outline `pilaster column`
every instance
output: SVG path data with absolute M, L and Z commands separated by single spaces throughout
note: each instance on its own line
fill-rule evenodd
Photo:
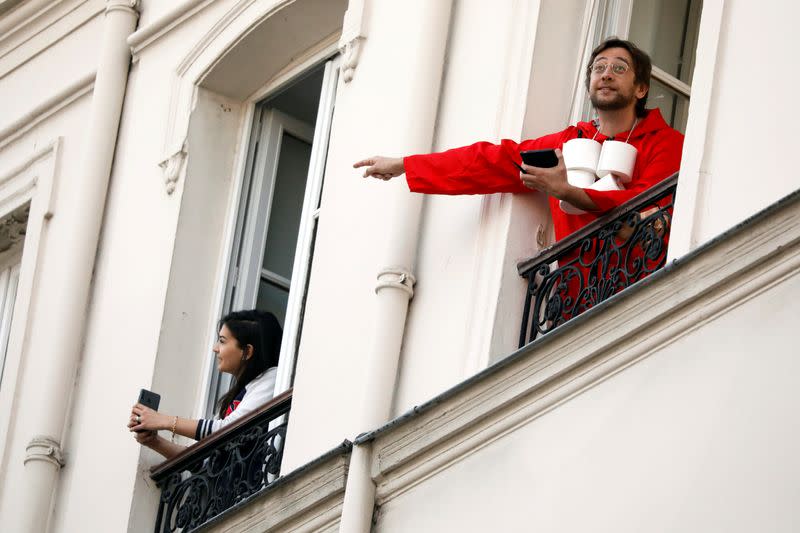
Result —
M 4 531 L 47 532 L 51 504 L 60 469 L 64 462 L 61 440 L 69 413 L 67 409 L 73 388 L 85 330 L 85 319 L 99 236 L 131 58 L 126 38 L 136 29 L 139 0 L 107 0 L 102 37 L 96 48 L 99 59 L 90 112 L 83 139 L 84 150 L 79 171 L 65 180 L 77 192 L 76 201 L 60 210 L 58 219 L 51 222 L 65 225 L 73 237 L 69 247 L 61 246 L 46 250 L 47 265 L 41 274 L 45 280 L 34 308 L 40 311 L 31 317 L 30 339 L 25 356 L 30 359 L 23 377 L 23 396 L 29 396 L 35 387 L 35 401 L 26 402 L 20 416 L 26 419 L 25 429 L 28 433 L 22 483 L 13 488 L 13 513 L 9 513 Z
M 390 107 L 367 120 L 370 129 L 379 130 L 387 152 L 404 155 L 431 151 L 447 42 L 450 26 L 451 0 L 410 0 L 402 2 L 391 0 L 351 1 L 367 10 L 369 16 L 362 16 L 361 23 L 369 26 L 355 38 L 359 48 L 357 72 L 350 72 L 348 89 L 373 94 L 381 94 Z M 409 302 L 413 294 L 414 277 L 423 195 L 409 194 L 403 179 L 399 178 L 389 185 L 392 189 L 381 224 L 384 228 L 382 266 L 377 274 L 376 297 L 372 347 L 367 361 L 363 400 L 360 405 L 359 426 L 366 432 L 386 422 L 390 417 Z M 340 530 L 344 533 L 368 533 L 371 528 L 375 488 L 369 470 L 371 455 L 368 447 L 356 447 L 353 452 L 346 490 Z

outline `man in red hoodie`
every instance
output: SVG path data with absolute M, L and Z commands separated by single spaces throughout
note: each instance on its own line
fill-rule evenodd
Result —
M 504 139 L 499 145 L 483 142 L 438 153 L 393 158 L 377 156 L 354 163 L 355 168 L 365 167 L 364 176 L 387 180 L 405 173 L 411 192 L 442 194 L 474 194 L 541 191 L 548 195 L 557 241 L 565 237 L 679 170 L 683 135 L 666 124 L 658 109 L 644 109 L 650 85 L 651 63 L 649 56 L 629 41 L 610 38 L 594 49 L 587 67 L 585 83 L 598 119 L 591 122 L 581 122 L 560 132 L 519 143 Z M 568 183 L 566 170 L 560 149 L 565 142 L 578 137 L 593 138 L 601 143 L 607 140 L 626 141 L 638 150 L 633 174 L 623 190 L 602 191 L 576 187 Z M 551 168 L 541 168 L 522 164 L 520 151 L 555 148 L 559 164 Z M 566 214 L 559 206 L 559 199 L 587 212 L 583 214 Z

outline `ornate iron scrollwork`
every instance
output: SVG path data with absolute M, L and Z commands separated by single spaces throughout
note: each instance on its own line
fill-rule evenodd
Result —
M 156 533 L 191 531 L 262 490 L 272 483 L 279 475 L 287 424 L 289 402 L 284 402 L 273 409 L 269 409 L 254 417 L 206 447 L 167 469 L 154 474 L 153 478 L 161 489 L 161 495 L 156 526 Z
M 576 233 L 545 250 L 538 256 L 519 265 L 520 274 L 528 283 L 519 343 L 520 347 L 577 316 L 664 266 L 666 259 L 669 230 L 677 181 L 676 174 Z

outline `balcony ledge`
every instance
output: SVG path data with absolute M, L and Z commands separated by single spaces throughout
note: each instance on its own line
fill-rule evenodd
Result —
M 277 479 L 260 492 L 234 506 L 205 523 L 200 529 L 209 532 L 237 531 L 270 531 L 277 527 L 300 531 L 326 531 L 331 528 L 336 529 L 340 516 L 352 444 L 345 440 L 342 444 L 303 466 Z
M 798 272 L 800 268 L 800 191 L 796 191 L 642 281 L 614 296 L 465 381 L 374 431 L 360 435 L 354 445 L 371 442 L 373 451 L 372 475 L 377 485 L 377 504 L 383 504 L 455 461 L 473 453 L 495 439 L 527 423 L 728 311 L 739 304 Z

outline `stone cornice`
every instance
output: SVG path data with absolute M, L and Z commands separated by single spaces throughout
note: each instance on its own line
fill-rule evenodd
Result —
M 319 458 L 275 481 L 263 492 L 254 496 L 212 520 L 208 525 L 208 531 L 269 531 L 292 524 L 302 524 L 302 527 L 292 527 L 291 531 L 318 531 L 326 529 L 332 524 L 338 522 L 345 488 L 351 448 L 351 443 L 347 441 L 325 454 Z
M 447 466 L 597 384 L 796 273 L 800 267 L 800 195 L 798 191 L 653 275 L 452 389 L 372 433 L 358 437 L 356 444 L 372 441 L 373 453 L 372 475 L 377 485 L 377 503 L 383 503 Z
M 105 8 L 103 0 L 55 0 L 42 2 L 31 1 L 20 6 L 6 17 L 0 19 L 0 78 L 9 74 L 46 50 L 74 31 L 102 13 Z
M 171 10 L 151 23 L 139 29 L 128 37 L 128 43 L 134 56 L 140 53 L 143 49 L 152 44 L 172 30 L 198 13 L 211 4 L 214 0 L 184 0 Z
M 8 124 L 0 125 L 0 149 L 17 139 L 46 119 L 85 95 L 92 91 L 97 73 L 93 71 L 81 77 L 32 109 L 14 119 Z

